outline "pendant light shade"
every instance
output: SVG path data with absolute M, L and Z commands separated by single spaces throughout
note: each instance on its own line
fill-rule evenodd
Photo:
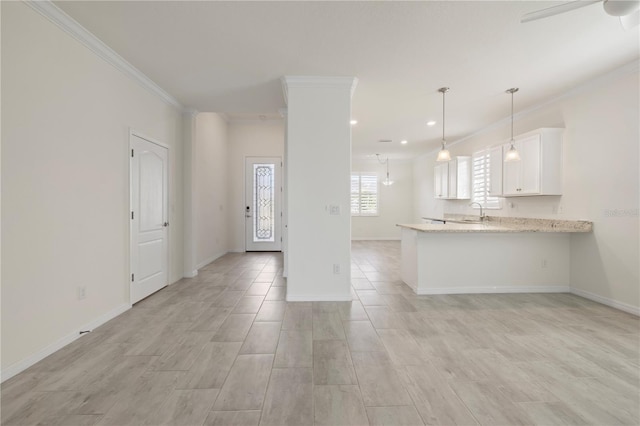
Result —
M 445 128 L 445 93 L 450 89 L 447 87 L 443 87 L 437 90 L 442 93 L 443 107 L 443 117 L 442 124 L 443 128 L 442 135 L 442 141 L 441 150 L 438 152 L 437 159 L 438 162 L 450 161 L 451 159 L 450 152 L 446 149 Z
M 386 178 L 382 181 L 382 185 L 389 186 L 393 185 L 394 181 L 390 179 L 389 170 L 389 159 L 388 157 L 383 161 L 380 160 L 380 154 L 376 154 L 379 163 L 382 164 L 386 164 Z
M 514 108 L 513 97 L 514 93 L 518 91 L 518 88 L 510 88 L 505 92 L 511 94 L 511 134 L 510 147 L 505 155 L 504 162 L 513 162 L 521 160 L 520 156 L 514 144 L 515 143 L 514 138 L 513 124 L 514 118 Z
M 444 142 L 441 149 L 438 153 L 437 158 L 438 163 L 439 162 L 450 161 L 451 159 L 450 153 L 446 148 L 445 150 Z
M 507 162 L 517 161 L 521 160 L 520 156 L 517 150 L 513 144 L 512 144 L 506 154 L 505 157 L 504 161 Z

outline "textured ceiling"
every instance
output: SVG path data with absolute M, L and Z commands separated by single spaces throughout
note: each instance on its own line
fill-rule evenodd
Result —
M 639 58 L 639 27 L 625 32 L 618 19 L 605 14 L 600 3 L 558 16 L 521 25 L 521 15 L 562 2 L 521 1 L 333 2 L 304 2 L 122 1 L 71 1 L 56 4 L 186 106 L 200 111 L 225 112 L 231 119 L 265 115 L 270 118 L 285 106 L 280 81 L 282 75 L 355 76 L 360 80 L 353 99 L 353 117 L 359 121 L 353 130 L 353 149 L 355 157 L 378 152 L 406 159 L 437 147 L 441 134 L 442 101 L 439 86 L 452 87 L 447 96 L 447 140 L 454 141 L 509 115 L 510 101 L 505 89 L 519 86 L 515 101 L 517 111 L 539 103 L 584 82 Z M 439 121 L 433 128 L 425 125 L 430 118 Z M 381 145 L 379 139 L 392 139 L 394 143 Z M 410 141 L 401 147 L 401 139 Z

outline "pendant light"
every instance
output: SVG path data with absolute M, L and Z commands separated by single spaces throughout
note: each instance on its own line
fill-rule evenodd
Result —
M 386 177 L 382 182 L 383 185 L 388 186 L 392 185 L 395 181 L 390 180 L 389 171 L 389 159 L 387 156 L 386 160 L 382 161 L 380 159 L 380 154 L 376 154 L 379 163 L 382 164 L 386 164 Z
M 443 87 L 437 90 L 442 93 L 443 107 L 443 116 L 442 125 L 443 129 L 442 142 L 441 150 L 438 152 L 437 159 L 438 162 L 450 161 L 451 157 L 449 152 L 446 148 L 445 129 L 445 93 L 449 91 L 449 87 Z
M 504 162 L 512 162 L 521 160 L 520 156 L 514 144 L 514 133 L 513 128 L 514 114 L 514 110 L 513 95 L 520 89 L 516 88 L 511 88 L 505 91 L 511 94 L 511 136 L 510 147 L 505 156 Z

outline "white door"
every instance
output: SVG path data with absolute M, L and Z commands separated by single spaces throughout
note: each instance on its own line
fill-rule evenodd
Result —
M 282 161 L 280 157 L 247 157 L 245 167 L 245 208 L 243 213 L 245 217 L 245 229 L 246 251 L 280 251 L 282 244 L 281 232 L 282 214 L 281 204 L 282 194 L 281 174 L 282 170 Z
M 168 270 L 168 193 L 167 189 L 168 175 L 168 149 L 131 133 L 130 139 L 131 155 L 131 261 L 131 275 L 130 300 L 132 304 L 146 297 L 167 285 Z

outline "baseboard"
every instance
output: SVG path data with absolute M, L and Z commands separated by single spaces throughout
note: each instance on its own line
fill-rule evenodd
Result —
M 640 317 L 640 308 L 608 298 L 589 292 L 571 287 L 570 291 L 571 293 L 585 298 L 614 308 Z
M 450 287 L 438 288 L 418 289 L 416 293 L 419 295 L 435 295 L 458 294 L 490 294 L 513 293 L 570 293 L 570 286 L 505 286 L 503 287 Z
M 353 237 L 352 236 L 351 241 L 401 241 L 401 237 Z
M 80 337 L 80 331 L 88 330 L 92 330 L 132 308 L 131 304 L 124 304 L 104 314 L 92 321 L 77 329 L 71 333 L 22 360 L 17 362 L 0 372 L 1 381 L 3 382 L 23 371 L 50 355 L 76 340 Z
M 198 270 L 226 254 L 227 254 L 226 250 L 225 252 L 221 252 L 214 255 L 206 259 L 195 266 L 196 272 L 196 276 L 197 274 L 197 270 Z
M 286 294 L 286 302 L 302 302 L 325 301 L 352 301 L 353 299 L 350 293 L 342 294 L 316 295 L 292 295 Z

